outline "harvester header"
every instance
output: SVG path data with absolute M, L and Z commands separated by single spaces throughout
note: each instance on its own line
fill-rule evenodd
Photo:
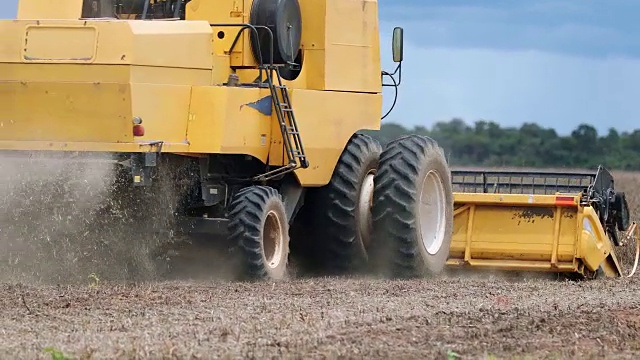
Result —
M 628 231 L 630 227 L 628 205 L 624 193 L 615 190 L 613 177 L 606 168 L 600 167 L 593 173 L 578 172 L 472 171 L 458 170 L 453 172 L 453 183 L 455 194 L 455 213 L 454 232 L 449 266 L 472 266 L 496 269 L 526 271 L 544 271 L 591 277 L 599 274 L 614 277 L 622 275 L 622 269 L 613 249 L 623 245 L 618 232 Z

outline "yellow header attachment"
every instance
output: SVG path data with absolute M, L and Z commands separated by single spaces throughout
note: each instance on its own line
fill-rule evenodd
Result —
M 629 227 L 627 207 L 624 194 L 613 190 L 613 177 L 602 167 L 594 174 L 573 173 L 454 171 L 454 230 L 448 265 L 453 266 L 464 266 L 526 272 L 535 271 L 575 274 L 586 277 L 598 276 L 621 277 L 622 271 L 614 250 L 622 242 L 616 237 L 614 229 L 624 231 Z

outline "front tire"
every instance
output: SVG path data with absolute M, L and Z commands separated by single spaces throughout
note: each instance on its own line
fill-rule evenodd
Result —
M 419 277 L 438 274 L 442 272 L 448 258 L 453 228 L 453 197 L 450 170 L 442 150 L 434 140 L 424 136 L 410 135 L 398 139 L 388 144 L 381 156 L 378 172 L 375 178 L 372 213 L 373 222 L 372 265 L 385 274 L 394 277 Z
M 240 277 L 257 280 L 262 279 L 280 280 L 286 278 L 287 274 L 289 247 L 289 227 L 284 206 L 281 195 L 274 188 L 263 186 L 250 186 L 239 191 L 233 198 L 228 208 L 229 230 L 229 239 L 240 266 Z

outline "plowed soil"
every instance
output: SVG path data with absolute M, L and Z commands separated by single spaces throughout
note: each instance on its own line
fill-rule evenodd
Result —
M 459 358 L 535 358 L 564 359 L 638 358 L 640 351 L 640 280 L 606 280 L 580 283 L 543 280 L 517 281 L 482 279 L 448 279 L 392 282 L 368 280 L 316 279 L 277 284 L 213 283 L 168 282 L 132 285 L 99 284 L 95 289 L 88 286 L 49 286 L 5 285 L 0 287 L 0 358 L 36 358 L 44 356 L 43 349 L 50 347 L 81 358 L 318 358 L 452 359 Z
M 84 189 L 87 181 L 67 182 L 80 190 L 75 198 L 65 195 L 66 207 L 51 199 L 54 193 L 67 193 L 49 181 L 53 173 L 75 179 L 87 178 L 99 187 L 106 183 L 99 167 L 76 174 L 55 165 L 32 186 L 2 175 L 13 173 L 4 165 L 0 174 L 0 284 L 0 358 L 97 358 L 180 358 L 298 358 L 469 359 L 484 358 L 613 359 L 640 358 L 640 277 L 583 281 L 562 281 L 557 279 L 508 277 L 482 273 L 407 281 L 342 278 L 293 279 L 282 283 L 243 283 L 218 280 L 204 281 L 162 280 L 151 270 L 154 257 L 141 255 L 156 240 L 146 241 L 132 234 L 136 224 L 120 229 L 94 225 L 87 218 L 102 219 L 106 214 L 92 210 L 105 192 Z M 636 174 L 618 174 L 619 186 L 628 193 L 633 219 L 637 219 L 640 182 Z M 626 272 L 629 268 L 630 251 L 622 255 Z M 149 214 L 148 218 L 158 222 L 158 217 Z M 30 212 L 21 210 L 30 203 Z M 115 240 L 126 238 L 129 243 Z

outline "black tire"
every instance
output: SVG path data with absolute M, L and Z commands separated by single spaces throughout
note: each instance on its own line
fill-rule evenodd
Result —
M 451 181 L 451 173 L 442 150 L 434 140 L 424 136 L 410 135 L 395 140 L 388 144 L 381 156 L 378 172 L 375 178 L 375 186 L 372 213 L 373 222 L 372 253 L 371 265 L 373 269 L 391 277 L 419 277 L 438 274 L 442 272 L 448 258 L 453 229 L 453 197 Z M 436 182 L 441 187 L 440 228 L 438 238 L 442 240 L 437 251 L 430 253 L 423 243 L 421 234 L 427 224 L 420 221 L 420 206 L 423 183 L 429 173 L 434 173 Z M 439 226 L 437 222 L 430 226 Z
M 300 51 L 302 38 L 302 15 L 300 5 L 298 0 L 254 0 L 251 8 L 249 21 L 252 25 L 261 26 L 266 26 L 271 30 L 273 37 L 273 64 L 284 64 L 295 61 Z M 271 38 L 266 30 L 262 28 L 257 28 L 258 38 L 251 31 L 251 46 L 254 57 L 257 61 L 262 58 L 264 64 L 269 64 L 271 61 L 271 55 L 270 50 Z
M 355 134 L 348 142 L 337 163 L 329 184 L 317 190 L 313 197 L 309 206 L 313 207 L 315 215 L 311 219 L 312 223 L 310 231 L 314 232 L 315 244 L 322 268 L 328 273 L 337 274 L 360 271 L 367 262 L 367 253 L 366 246 L 370 242 L 369 235 L 371 231 L 370 210 L 371 198 L 368 202 L 367 212 L 368 224 L 364 224 L 367 228 L 361 230 L 361 220 L 360 195 L 369 174 L 375 175 L 377 168 L 382 148 L 378 141 L 367 135 Z M 373 189 L 373 175 L 370 179 L 371 193 Z
M 240 266 L 240 277 L 254 280 L 265 279 L 280 280 L 286 278 L 287 274 L 289 247 L 289 227 L 284 206 L 281 195 L 274 188 L 263 186 L 250 186 L 239 191 L 231 200 L 228 210 L 228 220 L 229 240 L 234 254 Z M 280 233 L 272 244 L 268 235 L 267 227 Z M 275 262 L 275 266 L 268 265 Z M 273 255 L 273 260 L 269 258 Z

